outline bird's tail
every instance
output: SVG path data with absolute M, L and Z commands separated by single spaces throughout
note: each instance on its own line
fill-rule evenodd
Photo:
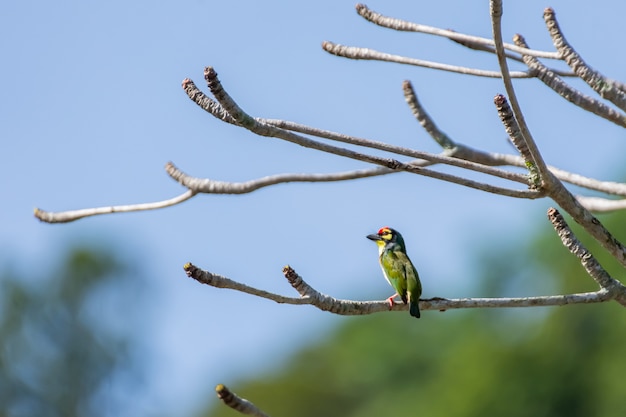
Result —
M 409 303 L 409 307 L 410 315 L 417 318 L 420 318 L 419 301 L 417 300 L 415 301 L 410 301 Z

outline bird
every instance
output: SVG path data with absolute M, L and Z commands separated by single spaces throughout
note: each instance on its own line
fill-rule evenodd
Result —
M 397 292 L 387 299 L 392 309 L 394 302 L 394 297 L 399 296 L 406 305 L 408 301 L 410 315 L 420 319 L 419 300 L 422 292 L 422 288 L 418 273 L 407 254 L 404 239 L 398 231 L 386 226 L 379 229 L 377 233 L 365 236 L 377 244 L 379 251 L 379 262 L 385 278 L 394 289 Z

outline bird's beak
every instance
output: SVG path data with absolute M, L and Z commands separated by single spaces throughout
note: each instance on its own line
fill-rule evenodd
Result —
M 376 234 L 370 234 L 365 237 L 373 241 L 379 241 L 383 239 L 378 235 Z

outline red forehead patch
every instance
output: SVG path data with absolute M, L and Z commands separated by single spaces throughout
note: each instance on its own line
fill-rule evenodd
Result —
M 390 232 L 389 227 L 385 226 L 386 227 L 382 227 L 378 232 L 378 235 L 380 235 Z

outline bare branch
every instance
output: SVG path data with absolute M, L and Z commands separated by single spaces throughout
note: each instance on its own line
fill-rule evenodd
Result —
M 435 35 L 443 37 L 459 42 L 463 42 L 474 45 L 494 46 L 494 41 L 490 39 L 462 34 L 451 30 L 442 29 L 394 18 L 384 16 L 370 9 L 365 4 L 356 4 L 357 13 L 367 20 L 379 26 L 401 31 L 415 32 Z M 544 58 L 560 60 L 562 56 L 555 52 L 546 52 L 524 48 L 511 44 L 504 44 L 504 48 L 511 51 L 523 54 Z
M 508 165 L 528 168 L 524 159 L 518 156 L 486 152 L 469 147 L 455 141 L 444 132 L 438 128 L 436 124 L 421 105 L 410 81 L 403 81 L 403 90 L 406 100 L 414 116 L 430 136 L 445 150 L 447 155 L 457 158 L 469 160 L 484 165 Z M 626 196 L 626 184 L 592 179 L 551 166 L 547 168 L 560 180 L 582 187 L 615 195 Z M 510 126 L 511 134 L 517 135 L 519 127 Z M 507 120 L 511 117 L 507 114 L 502 114 Z
M 302 296 L 298 298 L 287 297 L 254 288 L 227 278 L 201 269 L 190 263 L 184 265 L 187 276 L 201 283 L 220 288 L 228 288 L 281 303 L 300 305 L 306 304 L 311 305 L 323 311 L 346 316 L 365 315 L 388 311 L 407 311 L 409 306 L 402 304 L 394 304 L 391 310 L 387 300 L 369 301 L 344 300 L 331 297 L 316 290 L 308 284 L 289 265 L 283 269 L 283 273 L 293 288 Z M 571 304 L 596 303 L 608 301 L 614 298 L 616 294 L 612 293 L 605 289 L 594 292 L 560 295 L 525 297 L 499 298 L 471 298 L 449 299 L 442 298 L 420 299 L 420 310 L 436 310 L 443 311 L 452 309 L 481 308 L 528 307 L 545 306 L 559 306 Z
M 551 175 L 542 157 L 526 123 L 514 90 L 503 47 L 503 42 L 501 28 L 502 7 L 501 0 L 490 0 L 490 9 L 492 25 L 492 30 L 496 52 L 505 88 L 510 101 L 514 117 L 523 141 L 525 142 L 534 164 L 540 176 L 541 181 L 546 181 L 546 177 Z
M 182 87 L 192 101 L 193 101 L 200 107 L 218 119 L 230 124 L 238 125 L 237 123 L 230 114 L 217 103 L 196 87 L 192 80 L 185 78 L 182 83 Z
M 610 101 L 622 110 L 626 111 L 626 93 L 618 87 L 613 85 L 612 81 L 597 71 L 588 66 L 580 56 L 566 40 L 559 26 L 553 8 L 546 8 L 544 12 L 544 19 L 549 32 L 555 46 L 564 60 L 573 71 L 595 91 L 603 98 Z
M 511 79 L 508 75 L 508 65 L 503 54 L 501 28 L 502 5 L 500 0 L 490 0 L 493 33 L 498 59 L 503 75 L 503 80 L 514 114 L 526 143 L 541 176 L 543 187 L 554 201 L 566 211 L 606 249 L 613 256 L 624 266 L 626 266 L 626 249 L 589 211 L 585 209 L 554 175 L 549 171 L 526 124 L 513 88 Z
M 268 119 L 256 119 L 257 121 L 280 128 L 347 143 L 425 159 L 412 161 L 407 164 L 418 167 L 423 167 L 437 163 L 453 165 L 521 182 L 525 181 L 522 175 L 499 170 L 490 170 L 483 166 L 509 165 L 521 167 L 526 166 L 524 160 L 518 156 L 484 152 L 456 143 L 438 128 L 419 102 L 410 82 L 406 80 L 403 84 L 403 90 L 408 104 L 416 118 L 424 128 L 444 149 L 444 155 L 437 155 L 396 146 L 381 142 L 351 136 L 282 120 Z M 174 198 L 157 202 L 83 209 L 60 212 L 49 212 L 35 208 L 35 216 L 41 220 L 50 223 L 69 222 L 85 217 L 102 214 L 151 210 L 172 206 L 184 202 L 198 193 L 229 194 L 239 194 L 251 192 L 266 186 L 287 182 L 313 182 L 340 181 L 395 173 L 400 171 L 384 167 L 326 174 L 284 174 L 265 177 L 242 183 L 234 183 L 191 177 L 179 170 L 170 162 L 166 166 L 167 173 L 190 190 Z M 549 167 L 556 177 L 572 184 L 614 195 L 626 196 L 626 184 L 591 179 L 553 167 Z M 237 125 L 239 124 L 223 107 L 200 91 L 191 80 L 186 79 L 182 84 L 190 98 L 205 110 L 221 120 Z M 624 208 L 623 204 L 616 202 L 605 204 L 592 204 L 591 209 L 602 211 L 616 210 Z M 475 164 L 465 164 L 454 160 L 471 161 Z
M 496 194 L 520 198 L 538 198 L 542 196 L 540 192 L 533 190 L 515 190 L 491 185 L 448 174 L 430 170 L 396 160 L 362 153 L 347 149 L 325 144 L 261 122 L 245 113 L 228 94 L 220 83 L 216 73 L 212 67 L 206 67 L 205 72 L 205 77 L 212 93 L 225 110 L 233 117 L 238 124 L 256 134 L 262 136 L 279 138 L 302 146 L 345 157 L 352 159 L 364 161 L 389 168 L 393 170 L 400 170 L 439 179 Z M 410 151 L 410 155 L 421 157 L 425 159 L 442 162 L 502 177 L 513 181 L 526 182 L 525 177 L 518 174 L 493 169 L 482 165 L 447 157 L 414 151 Z M 393 149 L 392 145 L 385 145 L 386 148 Z
M 374 301 L 357 301 L 336 299 L 321 293 L 311 287 L 299 277 L 291 267 L 287 266 L 283 269 L 283 273 L 293 287 L 300 293 L 302 297 L 288 297 L 272 293 L 249 286 L 199 268 L 188 262 L 183 267 L 188 277 L 192 278 L 201 283 L 219 288 L 228 288 L 283 304 L 302 305 L 312 305 L 322 310 L 341 315 L 361 315 L 390 310 L 388 300 Z M 395 310 L 401 310 L 400 306 L 394 306 Z
M 403 83 L 403 91 L 407 102 L 414 116 L 431 137 L 444 149 L 444 155 L 437 155 L 396 146 L 386 143 L 342 134 L 283 120 L 256 118 L 259 122 L 269 124 L 283 129 L 325 138 L 351 144 L 378 149 L 407 156 L 430 159 L 430 161 L 412 162 L 413 165 L 428 166 L 438 161 L 447 164 L 453 164 L 445 157 L 448 156 L 473 162 L 482 165 L 496 166 L 508 165 L 527 168 L 525 160 L 519 156 L 494 153 L 490 153 L 472 148 L 455 141 L 439 128 L 421 105 L 410 81 L 406 80 Z M 579 186 L 609 194 L 626 196 L 626 184 L 608 181 L 601 181 L 576 174 L 549 165 L 549 170 L 560 180 Z M 390 170 L 386 173 L 398 172 Z M 437 160 L 437 156 L 444 158 Z
M 284 174 L 268 176 L 253 180 L 239 183 L 231 182 L 218 181 L 206 178 L 200 178 L 189 176 L 176 167 L 173 163 L 169 162 L 166 166 L 166 170 L 170 176 L 182 185 L 197 193 L 218 194 L 241 194 L 250 193 L 261 188 L 282 183 L 297 182 L 325 182 L 342 181 L 377 176 L 397 172 L 383 167 L 327 174 Z
M 541 185 L 540 175 L 535 164 L 533 155 L 530 151 L 522 133 L 520 127 L 509 106 L 506 99 L 503 95 L 498 94 L 494 99 L 494 102 L 498 111 L 498 115 L 503 123 L 511 141 L 517 149 L 522 157 L 526 166 L 530 173 L 530 182 L 535 189 L 539 189 Z
M 549 171 L 556 177 L 562 181 L 585 188 L 602 192 L 614 195 L 626 196 L 626 184 L 607 181 L 602 181 L 590 178 L 577 174 L 569 172 L 553 166 L 548 166 Z M 492 165 L 508 165 L 520 167 L 526 167 L 524 159 L 519 156 L 515 155 L 495 153 L 489 153 L 467 147 L 462 147 L 470 150 L 469 157 L 472 161 L 474 153 L 480 156 L 482 163 Z M 456 154 L 455 152 L 454 157 L 464 157 Z M 457 145 L 460 147 L 463 145 Z
M 555 306 L 561 306 L 575 304 L 584 304 L 605 302 L 611 300 L 611 296 L 607 290 L 603 289 L 593 292 L 559 295 L 527 297 L 497 298 L 471 298 L 449 299 L 437 299 L 420 301 L 420 310 L 422 311 L 430 309 L 444 311 L 450 309 L 483 308 L 501 308 L 524 307 Z
M 568 101 L 586 110 L 610 121 L 622 127 L 626 127 L 626 115 L 582 93 L 566 83 L 552 71 L 535 58 L 524 54 L 523 59 L 525 64 L 532 70 L 538 79 Z M 527 46 L 525 40 L 521 35 L 517 34 L 514 38 L 515 43 L 521 46 Z
M 597 197 L 575 196 L 582 206 L 584 206 L 588 210 L 592 212 L 599 213 L 605 213 L 620 210 L 626 209 L 626 200 L 613 200 L 602 198 Z
M 400 155 L 412 157 L 423 160 L 413 162 L 413 165 L 425 167 L 438 162 L 446 164 L 453 163 L 453 159 L 447 157 L 447 155 L 437 155 L 425 152 L 393 145 L 389 143 L 356 137 L 340 133 L 334 132 L 289 121 L 272 119 L 255 118 L 260 124 L 267 124 L 282 129 L 332 140 L 353 145 L 376 149 Z
M 496 53 L 494 47 L 470 42 L 458 41 L 454 41 L 467 48 L 478 51 L 490 53 L 495 55 Z M 546 67 L 546 69 L 559 76 L 564 77 L 576 77 L 576 74 L 570 71 L 565 71 L 554 68 L 550 68 Z M 507 59 L 516 61 L 522 63 L 524 62 L 522 57 L 515 54 L 509 52 L 505 50 L 505 55 Z
M 601 288 L 605 289 L 621 304 L 626 306 L 626 287 L 609 275 L 583 244 L 579 241 L 571 230 L 562 216 L 555 208 L 548 209 L 548 216 L 563 244 L 570 252 L 580 259 L 582 265 L 586 271 L 598 284 Z
M 549 170 L 559 179 L 565 182 L 592 190 L 598 191 L 613 195 L 626 196 L 626 184 L 609 181 L 602 181 L 586 177 L 560 169 L 555 167 L 549 166 Z
M 287 121 L 279 120 L 255 118 L 259 123 L 266 123 L 279 128 L 312 135 L 351 144 L 380 150 L 424 160 L 411 162 L 413 166 L 423 167 L 438 163 L 459 167 L 518 182 L 524 184 L 528 184 L 527 176 L 497 169 L 489 168 L 496 164 L 486 163 L 490 159 L 482 157 L 483 153 L 475 151 L 470 148 L 455 144 L 443 133 L 439 132 L 438 142 L 444 147 L 444 154 L 435 154 L 402 147 L 383 142 L 360 138 L 311 127 Z M 436 128 L 429 118 L 428 126 L 431 136 L 435 133 Z M 427 117 L 424 112 L 423 117 Z M 444 140 L 441 135 L 445 136 Z
M 497 71 L 492 71 L 452 65 L 429 61 L 381 52 L 367 48 L 345 46 L 328 41 L 324 41 L 321 46 L 325 51 L 334 55 L 350 59 L 359 60 L 373 60 L 403 64 L 468 75 L 492 78 L 501 78 L 501 73 Z M 515 71 L 510 74 L 512 78 L 531 78 L 534 76 L 527 71 Z
M 419 101 L 411 83 L 409 80 L 405 80 L 402 86 L 405 99 L 412 113 L 416 119 L 424 129 L 444 150 L 453 151 L 458 145 L 446 134 L 438 128 L 434 121 L 425 110 Z
M 249 286 L 245 284 L 234 281 L 223 276 L 200 269 L 191 263 L 187 263 L 183 267 L 188 277 L 192 278 L 201 283 L 218 288 L 224 288 L 231 289 L 259 297 L 267 299 L 283 304 L 292 304 L 296 305 L 305 304 L 311 304 L 310 301 L 304 298 L 297 298 L 284 296 L 272 293 Z
M 327 174 L 283 174 L 270 176 L 241 183 L 234 183 L 191 177 L 179 170 L 171 163 L 167 163 L 166 170 L 175 180 L 192 190 L 172 199 L 153 203 L 143 203 L 132 205 L 114 206 L 57 212 L 47 212 L 39 209 L 35 209 L 35 216 L 48 223 L 69 222 L 85 217 L 102 214 L 151 210 L 172 206 L 184 202 L 198 193 L 227 194 L 239 194 L 251 192 L 266 186 L 288 182 L 324 182 L 347 180 L 396 173 L 400 171 L 383 167 Z M 444 155 L 436 155 L 328 131 L 282 120 L 262 119 L 257 120 L 277 127 L 352 144 L 380 149 L 401 154 L 425 157 L 434 161 L 418 160 L 409 162 L 410 165 L 423 167 L 438 162 L 470 168 L 474 166 L 455 163 L 445 157 L 451 157 L 489 166 L 506 165 L 526 167 L 524 160 L 518 156 L 484 152 L 455 142 L 439 129 L 420 104 L 410 82 L 404 81 L 403 88 L 406 99 L 414 115 L 427 132 L 444 148 Z M 599 181 L 553 167 L 548 168 L 559 179 L 578 186 L 615 195 L 626 196 L 626 184 L 607 181 Z M 237 124 L 221 105 L 213 101 L 200 91 L 190 79 L 184 84 L 186 90 L 203 108 L 222 120 Z M 584 200 L 589 210 L 603 212 L 626 208 L 626 204 L 613 200 L 602 200 L 589 198 Z M 584 197 L 577 197 L 582 202 Z M 482 167 L 480 172 L 486 172 Z
M 130 205 L 125 205 L 101 207 L 59 212 L 50 212 L 35 208 L 34 213 L 35 217 L 44 222 L 51 223 L 65 223 L 74 221 L 86 217 L 103 214 L 143 211 L 158 209 L 168 207 L 179 204 L 193 197 L 196 193 L 192 190 L 188 190 L 182 194 L 171 199 L 150 203 L 145 203 Z
M 524 160 L 516 156 L 482 152 L 454 142 L 444 133 L 439 130 L 421 106 L 410 82 L 406 81 L 402 84 L 406 100 L 415 116 L 429 134 L 446 150 L 448 155 L 485 165 L 509 165 L 525 167 Z M 288 130 L 313 135 L 356 145 L 371 147 L 410 156 L 416 157 L 425 155 L 404 148 L 396 147 L 392 148 L 381 142 L 372 141 L 302 125 L 287 121 L 271 119 L 257 119 L 258 121 Z M 626 196 L 626 185 L 621 183 L 600 181 L 569 172 L 553 167 L 549 167 L 556 177 L 563 181 L 590 189 L 617 195 Z M 213 101 L 198 89 L 192 81 L 187 79 L 184 83 L 185 89 L 189 96 L 204 109 L 222 120 L 228 115 L 227 122 L 237 124 L 219 104 Z
M 158 202 L 84 209 L 59 212 L 50 212 L 35 208 L 35 216 L 43 222 L 52 223 L 64 223 L 95 215 L 153 210 L 171 206 L 181 203 L 200 193 L 215 194 L 240 194 L 252 192 L 264 187 L 281 183 L 296 182 L 327 182 L 348 180 L 396 173 L 400 172 L 383 167 L 327 174 L 283 174 L 270 176 L 240 183 L 218 181 L 205 178 L 198 178 L 187 175 L 170 162 L 166 166 L 167 173 L 174 179 L 189 190 L 175 198 Z M 554 167 L 549 167 L 557 178 L 575 185 L 616 195 L 626 196 L 626 184 L 599 181 L 568 172 Z M 481 163 L 495 165 L 507 164 L 515 166 L 524 166 L 522 158 L 513 155 L 491 154 L 480 151 L 458 144 L 453 153 L 454 157 L 477 161 Z M 579 196 L 576 197 L 587 210 L 595 212 L 608 212 L 626 209 L 626 200 L 610 200 L 599 198 Z M 412 165 L 425 166 L 431 163 L 427 161 L 412 161 Z
M 603 247 L 622 265 L 626 267 L 626 249 L 621 242 L 610 233 L 595 216 L 594 216 L 559 182 L 555 187 L 555 191 L 550 191 L 550 196 L 557 204 L 571 215 L 573 219 L 583 227 Z
M 270 417 L 259 409 L 259 408 L 249 401 L 240 397 L 222 384 L 218 384 L 216 387 L 216 392 L 219 399 L 223 401 L 224 404 L 237 411 L 243 414 L 259 417 Z

